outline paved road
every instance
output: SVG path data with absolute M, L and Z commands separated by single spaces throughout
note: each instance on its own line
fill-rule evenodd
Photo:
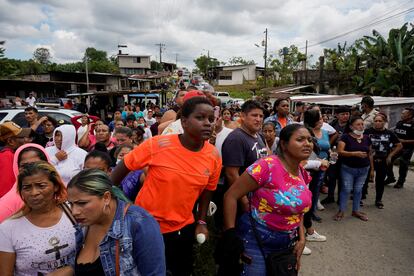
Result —
M 337 210 L 337 204 L 328 204 L 325 210 L 318 213 L 323 219 L 323 223 L 313 223 L 319 233 L 327 236 L 327 242 L 307 242 L 307 246 L 313 251 L 311 255 L 302 257 L 302 267 L 300 275 L 306 276 L 317 275 L 341 275 L 363 276 L 414 275 L 414 172 L 410 170 L 404 189 L 394 189 L 391 185 L 386 187 L 384 194 L 383 201 L 385 208 L 381 211 L 374 206 L 375 189 L 374 184 L 370 183 L 368 199 L 364 200 L 365 206 L 361 209 L 370 217 L 368 222 L 361 221 L 351 216 L 351 205 L 349 205 L 345 217 L 341 222 L 337 222 L 332 219 Z M 322 199 L 326 196 L 321 194 Z

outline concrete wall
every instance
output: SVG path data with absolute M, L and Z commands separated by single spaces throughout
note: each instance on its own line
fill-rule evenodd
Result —
M 228 75 L 228 72 L 231 72 L 231 80 L 224 80 L 220 79 L 220 74 L 219 72 L 219 77 L 218 84 L 221 85 L 234 85 L 243 84 L 245 80 L 249 81 L 256 80 L 256 66 L 254 65 L 240 65 L 242 66 L 238 66 L 224 67 L 222 71 L 227 73 L 224 75 Z
M 108 76 L 107 79 L 107 83 L 106 90 L 109 91 L 119 91 L 120 89 L 120 79 L 117 77 L 112 77 Z
M 118 63 L 119 68 L 142 68 L 149 69 L 151 68 L 150 61 L 150 57 L 148 56 L 118 56 Z M 134 58 L 135 60 L 137 57 L 141 58 L 141 62 L 139 63 L 134 62 Z

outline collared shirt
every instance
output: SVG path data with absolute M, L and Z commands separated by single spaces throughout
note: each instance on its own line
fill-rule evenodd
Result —
M 380 112 L 378 110 L 372 109 L 370 113 L 366 114 L 367 113 L 362 114 L 361 118 L 363 119 L 364 123 L 364 128 L 367 129 L 371 128 L 373 125 L 374 120 L 375 116 Z

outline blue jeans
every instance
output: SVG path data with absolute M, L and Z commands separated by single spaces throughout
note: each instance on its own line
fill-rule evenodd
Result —
M 316 184 L 314 188 L 314 190 L 311 190 L 312 194 L 312 207 L 311 207 L 314 213 L 316 213 L 317 209 L 317 204 L 319 197 L 320 193 L 320 189 L 324 180 L 325 175 L 325 171 L 318 171 L 311 177 L 316 177 Z
M 353 211 L 359 211 L 360 203 L 362 195 L 362 190 L 370 168 L 369 166 L 360 168 L 353 168 L 342 164 L 341 167 L 342 187 L 340 195 L 340 211 L 345 211 L 346 209 L 348 199 L 351 191 L 353 190 Z
M 261 275 L 266 275 L 265 261 L 258 244 L 252 229 L 249 213 L 244 213 L 238 221 L 237 228 L 238 235 L 243 241 L 245 249 L 244 253 L 252 259 L 251 264 L 244 264 L 242 275 L 252 275 L 256 276 Z M 294 246 L 298 236 L 298 232 L 297 229 L 288 232 L 276 231 L 270 230 L 265 226 L 256 222 L 255 224 L 256 230 L 261 240 L 265 254 L 281 251 L 290 248 Z

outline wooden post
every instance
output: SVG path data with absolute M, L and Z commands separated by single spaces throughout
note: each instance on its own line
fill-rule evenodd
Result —
M 319 61 L 319 84 L 320 88 L 319 89 L 319 93 L 324 92 L 324 78 L 323 74 L 324 70 L 324 56 L 320 56 Z

